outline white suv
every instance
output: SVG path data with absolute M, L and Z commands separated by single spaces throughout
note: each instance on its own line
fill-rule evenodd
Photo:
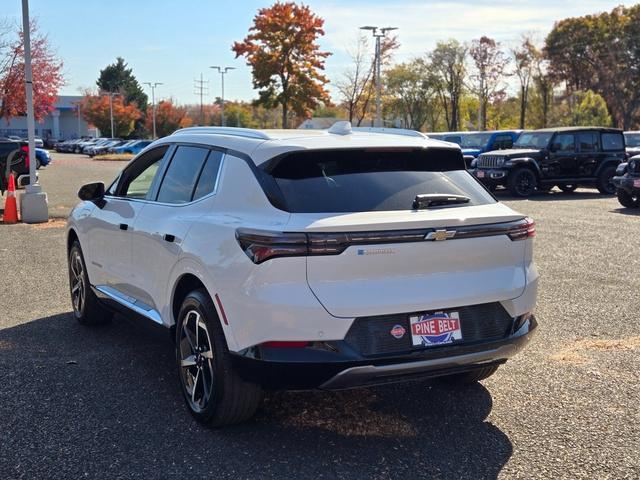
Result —
M 304 389 L 340 389 L 429 377 L 443 377 L 450 381 L 469 382 L 485 379 L 526 343 L 537 324 L 533 315 L 538 277 L 532 258 L 534 222 L 500 203 L 466 171 L 459 146 L 428 139 L 416 131 L 353 130 L 343 121 L 327 131 L 268 131 L 207 127 L 184 129 L 153 143 L 129 163 L 106 191 L 103 183 L 85 185 L 78 194 L 82 201 L 73 210 L 68 221 L 68 251 L 71 293 L 75 317 L 84 325 L 108 321 L 114 308 L 167 328 L 175 340 L 177 369 L 186 403 L 197 419 L 217 426 L 241 421 L 253 415 L 260 402 L 263 388 Z

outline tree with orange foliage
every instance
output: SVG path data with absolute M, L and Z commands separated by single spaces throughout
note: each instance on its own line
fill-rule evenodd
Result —
M 98 128 L 104 134 L 111 134 L 111 129 L 110 116 L 109 95 L 94 95 L 87 92 L 81 102 L 81 112 L 86 121 Z M 133 104 L 125 105 L 122 95 L 114 95 L 112 103 L 114 126 L 114 135 L 117 137 L 126 137 L 132 133 L 135 127 L 135 121 L 142 117 L 142 112 Z
M 64 83 L 62 72 L 63 63 L 56 56 L 53 52 L 46 36 L 39 31 L 37 23 L 33 20 L 30 27 L 31 43 L 31 58 L 33 75 L 34 112 L 36 121 L 40 121 L 55 108 L 58 90 Z M 24 115 L 26 111 L 24 41 L 22 29 L 14 31 L 16 38 L 0 43 L 0 118 L 8 119 L 15 116 Z M 5 24 L 5 36 L 11 33 Z
M 307 5 L 300 6 L 292 2 L 282 3 L 277 1 L 272 7 L 259 9 L 249 34 L 242 42 L 235 42 L 232 47 L 237 57 L 244 56 L 252 70 L 254 87 L 260 89 L 258 102 L 267 107 L 282 105 L 283 128 L 287 128 L 289 107 L 299 116 L 307 116 L 322 102 L 329 103 L 329 95 L 324 86 L 329 80 L 319 72 L 324 69 L 324 60 L 331 53 L 320 51 L 316 41 L 323 33 L 324 20 L 313 13 Z
M 171 100 L 161 100 L 156 107 L 156 130 L 158 137 L 161 137 L 169 135 L 179 128 L 184 128 L 192 125 L 192 120 L 188 117 L 186 108 L 174 105 Z M 153 107 L 149 106 L 147 110 L 145 126 L 147 130 L 152 131 L 153 113 Z

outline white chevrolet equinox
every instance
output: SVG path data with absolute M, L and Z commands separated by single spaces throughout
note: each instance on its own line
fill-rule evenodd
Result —
M 263 389 L 341 389 L 433 377 L 464 383 L 485 379 L 524 346 L 537 324 L 533 314 L 539 277 L 532 260 L 534 222 L 500 203 L 466 171 L 459 146 L 429 139 L 413 130 L 355 129 L 341 121 L 327 131 L 278 131 L 207 127 L 187 128 L 154 142 L 130 162 L 107 189 L 102 183 L 87 184 L 79 192 L 80 202 L 69 215 L 67 240 L 71 297 L 75 318 L 84 325 L 107 322 L 115 310 L 166 328 L 175 340 L 176 367 L 186 404 L 197 420 L 220 426 L 250 418 L 259 406 Z

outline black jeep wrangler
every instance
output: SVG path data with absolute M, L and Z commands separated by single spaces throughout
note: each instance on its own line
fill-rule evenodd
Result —
M 616 171 L 616 176 L 613 177 L 613 182 L 617 189 L 617 196 L 621 205 L 630 208 L 636 208 L 640 207 L 640 155 L 632 157 L 628 162 L 620 164 Z
M 536 190 L 547 191 L 557 185 L 564 192 L 572 192 L 579 186 L 595 186 L 602 194 L 615 194 L 616 188 L 612 181 L 617 166 L 625 160 L 625 139 L 621 130 L 609 128 L 591 127 L 564 127 L 523 132 L 514 144 L 512 149 L 483 153 L 472 163 L 470 171 L 482 182 L 491 189 L 504 184 L 513 196 L 524 197 L 533 194 Z

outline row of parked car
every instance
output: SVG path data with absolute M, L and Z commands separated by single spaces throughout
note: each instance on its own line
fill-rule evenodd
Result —
M 116 138 L 86 138 L 82 138 L 60 142 L 55 145 L 55 151 L 62 153 L 83 153 L 92 157 L 96 155 L 111 153 L 124 154 L 137 154 L 152 142 L 152 140 L 134 139 L 125 140 Z
M 516 130 L 484 132 L 451 132 L 426 134 L 431 138 L 454 143 L 460 145 L 468 168 L 473 175 L 491 190 L 504 186 L 513 196 L 527 197 L 538 191 L 548 191 L 556 186 L 566 193 L 570 193 L 580 186 L 596 187 L 603 194 L 617 194 L 620 203 L 626 207 L 640 207 L 640 167 L 640 132 L 623 132 L 617 129 L 596 127 L 563 127 L 528 131 Z

